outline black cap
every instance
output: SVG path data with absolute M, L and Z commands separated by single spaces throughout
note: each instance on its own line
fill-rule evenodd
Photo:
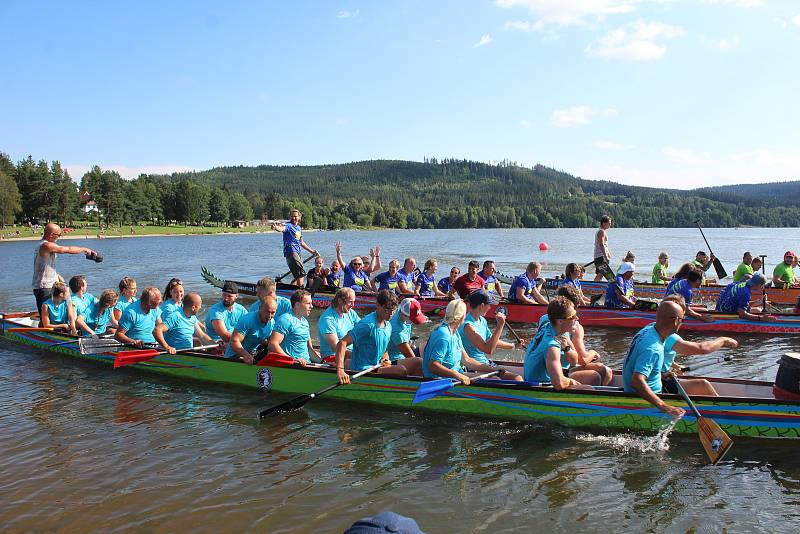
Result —
M 400 515 L 390 511 L 387 511 L 375 516 L 362 519 L 353 524 L 350 528 L 345 531 L 345 534 L 376 534 L 387 533 L 410 534 L 424 534 L 414 519 Z
M 239 291 L 236 283 L 232 281 L 225 281 L 225 282 L 222 288 L 222 291 L 227 293 L 234 294 L 238 294 Z

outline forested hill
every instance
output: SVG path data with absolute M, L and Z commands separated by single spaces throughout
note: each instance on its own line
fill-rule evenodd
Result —
M 377 160 L 334 165 L 294 166 L 221 167 L 204 171 L 159 177 L 170 181 L 197 180 L 210 186 L 245 193 L 257 216 L 262 213 L 269 217 L 284 218 L 289 205 L 298 205 L 304 212 L 304 222 L 308 227 L 340 228 L 352 225 L 406 228 L 515 227 L 594 227 L 602 214 L 611 214 L 619 227 L 687 227 L 699 218 L 709 227 L 796 225 L 800 211 L 797 203 L 772 203 L 759 196 L 725 190 L 720 188 L 686 191 L 627 186 L 607 181 L 586 180 L 539 165 L 531 169 L 503 163 L 495 165 L 463 160 L 431 160 L 423 162 Z
M 792 206 L 800 206 L 800 180 L 762 184 L 746 184 L 722 186 L 695 190 L 696 193 L 711 199 L 735 203 L 743 203 L 747 205 Z

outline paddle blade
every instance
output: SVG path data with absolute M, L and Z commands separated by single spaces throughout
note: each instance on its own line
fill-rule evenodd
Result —
M 414 405 L 441 394 L 453 387 L 453 386 L 459 382 L 446 378 L 424 382 L 422 382 L 419 386 L 411 405 Z
M 294 360 L 292 357 L 274 352 L 270 352 L 259 361 L 258 360 L 257 366 L 285 367 L 290 366 L 294 364 Z
M 114 368 L 137 363 L 149 360 L 161 354 L 159 351 L 149 349 L 151 350 L 140 350 L 122 351 L 117 353 L 114 362 Z
M 718 278 L 720 280 L 728 276 L 728 275 L 721 263 L 720 259 L 715 257 L 713 264 L 715 270 Z
M 722 428 L 714 421 L 705 417 L 698 417 L 697 422 L 699 438 L 712 464 L 716 464 L 722 459 L 733 444 L 732 440 Z
M 286 402 L 265 409 L 259 412 L 259 418 L 263 418 L 281 413 L 295 410 L 300 408 L 304 405 L 316 395 L 311 394 L 307 394 L 292 399 Z

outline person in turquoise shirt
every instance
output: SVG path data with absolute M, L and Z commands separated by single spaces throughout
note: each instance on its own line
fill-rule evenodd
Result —
M 117 293 L 110 289 L 102 292 L 99 299 L 85 308 L 81 314 L 77 317 L 76 324 L 80 329 L 82 335 L 91 336 L 95 336 L 105 334 L 109 327 L 115 329 L 119 326 L 117 322 L 113 317 L 113 310 L 118 298 Z
M 665 359 L 664 344 L 667 338 L 678 331 L 685 315 L 683 307 L 674 301 L 662 301 L 659 305 L 656 315 L 656 322 L 641 329 L 634 337 L 623 364 L 623 383 L 625 391 L 638 393 L 640 396 L 666 414 L 672 417 L 680 417 L 685 413 L 684 409 L 665 403 L 658 395 L 662 390 L 661 373 Z
M 340 288 L 335 294 L 330 306 L 322 313 L 318 321 L 318 335 L 320 343 L 320 354 L 323 360 L 335 355 L 337 345 L 340 339 L 344 338 L 361 319 L 357 313 L 352 308 L 355 303 L 355 292 L 350 288 Z M 348 345 L 347 352 L 351 351 L 352 347 Z
M 197 293 L 191 292 L 182 299 L 182 307 L 166 317 L 162 316 L 162 322 L 154 329 L 154 336 L 161 346 L 170 354 L 175 354 L 176 350 L 188 349 L 194 347 L 194 335 L 205 344 L 210 344 L 214 341 L 204 331 L 196 316 L 202 306 L 202 299 Z
M 340 340 L 336 348 L 336 366 L 338 379 L 340 384 L 350 384 L 350 378 L 345 369 L 349 367 L 352 371 L 362 371 L 380 365 L 374 372 L 388 377 L 403 377 L 407 375 L 406 368 L 400 365 L 392 366 L 388 356 L 387 350 L 392 331 L 390 320 L 398 306 L 398 297 L 393 291 L 383 290 L 377 293 L 375 311 L 362 318 L 347 335 Z M 347 366 L 346 354 L 348 345 L 352 345 L 352 356 Z
M 68 297 L 68 290 L 66 285 L 62 282 L 55 282 L 52 288 L 52 292 L 51 297 L 44 302 L 40 310 L 41 326 L 47 328 L 63 329 L 73 335 L 77 335 L 75 309 Z
M 392 328 L 391 335 L 387 351 L 392 364 L 404 366 L 408 375 L 420 376 L 422 361 L 417 350 L 411 346 L 412 326 L 424 324 L 427 320 L 418 301 L 412 298 L 406 298 L 401 301 L 390 322 Z
M 235 328 L 225 352 L 225 356 L 229 359 L 241 358 L 246 364 L 252 364 L 258 348 L 263 345 L 267 345 L 275 325 L 275 317 L 277 309 L 277 302 L 273 296 L 264 296 L 260 299 L 262 304 L 257 311 L 248 313 L 240 319 Z
M 165 320 L 171 313 L 178 311 L 182 308 L 182 303 L 184 296 L 184 288 L 180 279 L 172 278 L 167 285 L 163 294 L 165 299 L 160 306 L 162 314 L 162 320 Z
M 311 294 L 303 289 L 294 291 L 290 300 L 293 308 L 292 314 L 286 314 L 277 319 L 275 326 L 269 340 L 269 351 L 293 358 L 298 363 L 304 366 L 312 361 L 310 356 L 313 355 L 315 363 L 321 361 L 319 353 L 312 345 L 308 319 L 313 308 Z
M 470 378 L 466 373 L 465 367 L 474 372 L 488 373 L 498 371 L 494 367 L 483 364 L 472 358 L 465 351 L 458 330 L 463 323 L 466 316 L 467 308 L 465 302 L 460 299 L 454 299 L 447 306 L 443 323 L 432 332 L 424 349 L 423 364 L 423 373 L 425 377 L 430 378 L 446 377 L 455 379 L 466 385 L 470 384 Z
M 137 291 L 137 284 L 135 279 L 134 279 L 125 275 L 119 283 L 119 297 L 112 313 L 115 320 L 118 322 L 126 307 L 137 301 L 136 295 Z
M 88 292 L 88 284 L 84 275 L 75 275 L 69 281 L 69 286 L 71 294 L 70 299 L 75 309 L 76 317 L 81 314 L 84 310 L 86 308 L 97 300 L 95 296 Z
M 223 286 L 222 291 L 223 300 L 215 304 L 210 308 L 205 320 L 206 330 L 207 334 L 215 341 L 222 339 L 225 343 L 229 342 L 231 333 L 235 327 L 239 319 L 247 313 L 247 309 L 236 302 L 238 297 L 238 287 L 234 282 L 226 281 Z
M 262 302 L 264 297 L 272 297 L 276 300 L 277 306 L 277 310 L 275 316 L 275 320 L 288 313 L 292 313 L 292 306 L 289 298 L 277 295 L 276 290 L 276 284 L 270 277 L 266 276 L 258 280 L 256 287 L 256 295 L 257 299 L 248 309 L 249 312 L 258 311 Z
M 494 317 L 498 328 L 492 333 L 485 318 L 486 313 L 497 303 L 497 295 L 484 290 L 479 290 L 469 294 L 466 300 L 467 312 L 464 322 L 458 330 L 464 349 L 469 356 L 482 364 L 494 367 L 500 372 L 499 377 L 503 379 L 522 381 L 522 377 L 505 369 L 497 367 L 495 363 L 488 358 L 497 348 L 507 349 L 524 348 L 523 344 L 516 345 L 501 339 L 501 335 L 506 321 L 505 315 L 497 310 Z
M 115 334 L 115 339 L 122 343 L 135 345 L 140 348 L 146 343 L 155 344 L 153 333 L 156 326 L 161 323 L 161 313 L 159 308 L 162 298 L 160 291 L 154 287 L 149 287 L 143 290 L 141 297 L 137 302 L 128 306 L 123 313 L 119 321 L 119 327 Z

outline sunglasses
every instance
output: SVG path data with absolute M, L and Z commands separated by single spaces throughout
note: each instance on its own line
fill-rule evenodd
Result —
M 578 320 L 579 318 L 579 317 L 576 312 L 570 316 L 566 317 L 563 318 L 563 320 L 571 321 L 574 320 Z

